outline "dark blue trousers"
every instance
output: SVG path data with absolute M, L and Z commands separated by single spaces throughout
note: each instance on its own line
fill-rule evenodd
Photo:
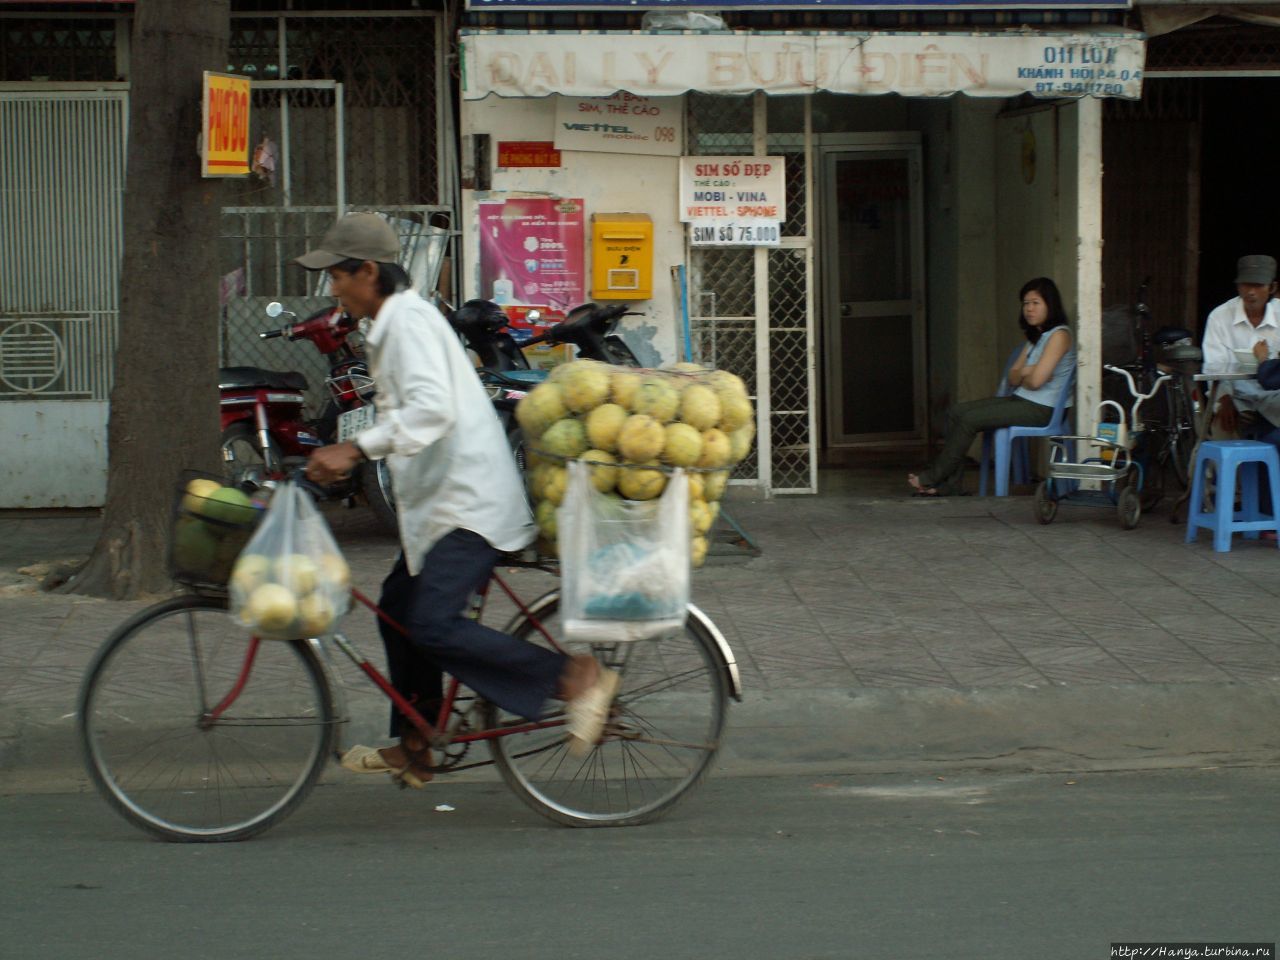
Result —
M 384 582 L 378 606 L 392 619 L 408 628 L 408 637 L 379 620 L 392 685 L 412 702 L 428 721 L 434 723 L 442 697 L 442 669 L 483 698 L 507 711 L 532 720 L 541 716 L 545 702 L 556 694 L 566 656 L 487 627 L 467 616 L 472 596 L 488 579 L 499 554 L 478 534 L 457 528 L 428 550 L 418 576 L 409 575 L 403 553 Z M 403 729 L 402 716 L 392 707 L 391 736 L 400 736 Z

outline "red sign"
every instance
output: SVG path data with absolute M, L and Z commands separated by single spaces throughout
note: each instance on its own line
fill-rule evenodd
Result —
M 561 167 L 561 155 L 552 142 L 528 141 L 499 141 L 497 166 L 501 168 L 506 167 Z

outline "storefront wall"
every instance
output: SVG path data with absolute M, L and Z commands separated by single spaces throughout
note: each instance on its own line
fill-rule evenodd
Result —
M 935 96 L 862 89 L 856 80 L 828 74 L 825 89 L 805 93 L 769 87 L 769 95 L 748 89 L 764 80 L 719 69 L 737 55 L 707 47 L 708 81 L 685 97 L 721 101 L 739 121 L 717 150 L 705 149 L 695 111 L 688 112 L 686 154 L 788 155 L 801 166 L 787 174 L 789 182 L 804 183 L 804 219 L 784 225 L 782 251 L 722 257 L 739 265 L 745 284 L 755 284 L 756 327 L 735 314 L 736 334 L 754 335 L 761 438 L 759 481 L 766 492 L 804 492 L 816 489 L 818 455 L 832 446 L 823 432 L 823 350 L 832 296 L 823 279 L 823 218 L 834 214 L 820 159 L 823 151 L 868 134 L 912 134 L 920 145 L 923 200 L 925 359 L 917 368 L 927 384 L 927 417 L 909 434 L 865 445 L 923 449 L 942 426 L 946 408 L 956 402 L 992 394 L 1009 352 L 1019 344 L 1017 291 L 1032 276 L 1055 278 L 1078 329 L 1081 368 L 1077 407 L 1090 411 L 1095 401 L 1101 259 L 1099 101 L 1049 98 L 1031 105 L 994 85 L 963 91 L 939 89 Z M 663 291 L 670 266 L 685 264 L 696 279 L 706 255 L 690 248 L 677 212 L 677 158 L 563 152 L 559 169 L 494 169 L 486 192 L 463 190 L 464 290 L 482 296 L 476 274 L 478 201 L 523 193 L 582 199 L 587 212 L 648 212 L 655 225 L 654 297 L 626 333 L 646 363 L 680 360 L 681 316 L 673 293 Z M 465 72 L 461 120 L 463 133 L 498 139 L 552 140 L 556 124 L 553 93 L 589 96 L 601 80 L 588 69 L 592 57 L 605 57 L 607 79 L 614 66 L 610 53 L 584 52 L 582 35 L 464 36 Z M 810 301 L 806 350 L 780 352 L 774 297 L 783 284 L 790 299 L 798 288 Z M 652 68 L 634 81 L 636 95 L 671 95 L 665 65 L 682 63 L 663 46 L 682 38 L 650 37 L 632 55 Z M 1047 62 L 1062 50 L 1082 50 L 1085 57 L 1141 57 L 1141 40 L 1103 36 L 1054 48 L 1046 35 L 1033 48 Z M 782 365 L 810 372 L 810 389 L 792 391 L 787 428 L 772 383 Z M 795 38 L 795 86 L 804 87 L 808 64 L 821 73 L 824 38 Z M 781 446 L 813 467 L 808 482 L 776 482 L 770 470 L 794 476 L 798 464 L 778 461 Z M 779 281 L 778 262 L 802 264 L 807 276 Z M 713 87 L 723 76 L 748 88 L 718 98 Z M 808 405 L 808 432 L 801 437 L 794 427 L 806 414 L 796 400 Z M 600 50 L 617 41 L 641 42 L 636 35 L 610 35 Z M 908 71 L 899 79 L 928 82 L 932 76 Z M 1059 88 L 1036 81 L 1023 83 L 1024 91 Z M 1130 69 L 1130 83 L 1114 95 L 1136 96 Z M 976 79 L 959 69 L 946 82 Z M 861 77 L 877 76 L 869 59 Z M 464 184 L 470 146 L 464 138 Z M 700 307 L 690 303 L 696 331 Z M 770 40 L 751 34 L 750 44 Z
M 654 234 L 653 297 L 634 306 L 644 316 L 624 318 L 625 338 L 642 363 L 655 366 L 677 360 L 677 335 L 680 325 L 669 268 L 685 261 L 684 229 L 678 218 L 678 158 L 564 150 L 560 167 L 495 167 L 488 190 L 463 189 L 461 218 L 464 248 L 463 290 L 468 297 L 493 298 L 494 290 L 481 288 L 479 270 L 479 237 L 477 229 L 480 202 L 529 196 L 577 199 L 583 201 L 589 242 L 590 216 L 605 213 L 644 213 L 652 217 Z M 491 96 L 484 100 L 465 103 L 460 117 L 463 144 L 472 143 L 477 135 L 488 135 L 494 164 L 498 142 L 550 142 L 554 139 L 556 97 L 509 99 Z

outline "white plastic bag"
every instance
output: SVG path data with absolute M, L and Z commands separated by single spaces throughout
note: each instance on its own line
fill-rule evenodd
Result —
M 238 620 L 255 635 L 265 639 L 285 640 L 325 635 L 349 606 L 351 573 L 325 522 L 306 493 L 291 481 L 277 489 L 264 519 L 235 562 L 229 581 L 231 609 Z
M 688 481 L 683 469 L 675 472 L 658 498 L 647 501 L 630 501 L 599 493 L 592 484 L 587 464 L 571 460 L 566 498 L 557 512 L 562 583 L 562 617 L 566 639 L 606 642 L 631 641 L 658 637 L 684 627 L 690 582 Z

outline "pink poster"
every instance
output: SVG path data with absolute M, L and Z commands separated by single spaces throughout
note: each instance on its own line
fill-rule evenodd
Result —
M 480 249 L 480 296 L 502 304 L 522 304 L 567 311 L 585 300 L 584 242 L 585 234 L 582 199 L 528 198 L 479 203 Z

